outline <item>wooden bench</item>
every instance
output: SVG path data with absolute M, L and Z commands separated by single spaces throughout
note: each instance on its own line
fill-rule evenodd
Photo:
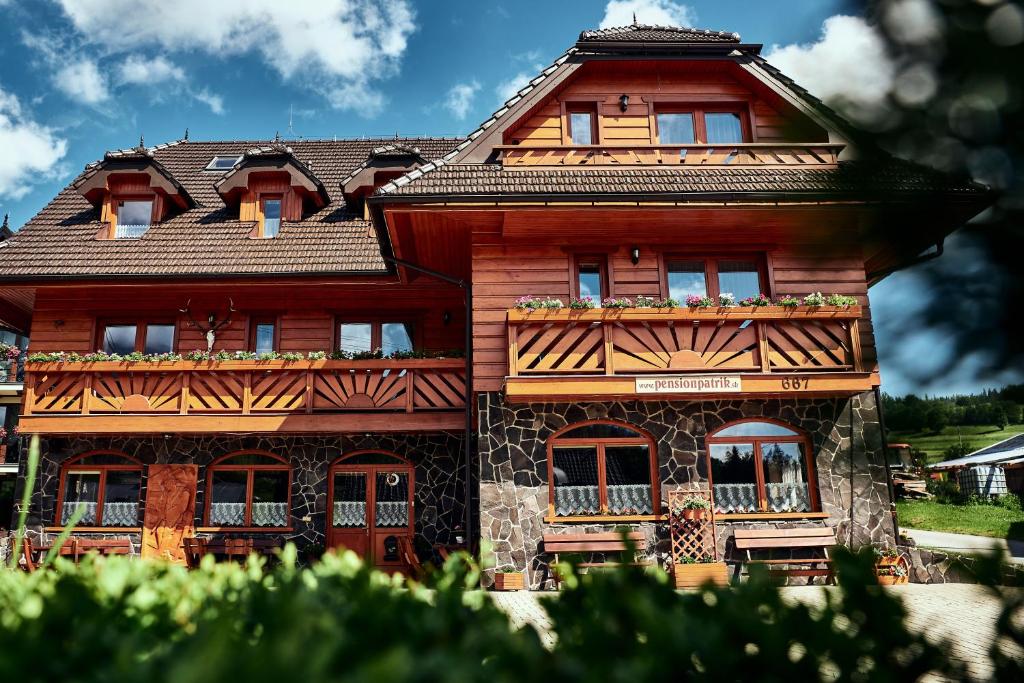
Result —
M 771 529 L 752 530 L 748 529 L 737 529 L 734 533 L 735 548 L 745 552 L 746 563 L 759 563 L 774 566 L 786 566 L 782 569 L 771 569 L 770 574 L 774 576 L 827 576 L 831 582 L 833 578 L 832 562 L 829 556 L 829 549 L 837 544 L 834 530 L 828 526 L 815 528 Z M 751 556 L 752 551 L 764 551 L 770 554 L 773 550 L 796 550 L 821 551 L 823 557 L 814 557 L 778 559 L 755 559 Z
M 274 539 L 256 538 L 226 538 L 220 539 L 184 538 L 183 545 L 187 567 L 193 568 L 198 567 L 202 557 L 209 554 L 228 560 L 245 560 L 250 554 L 254 554 L 270 557 L 281 547 L 280 542 Z
M 133 550 L 130 539 L 93 539 L 69 537 L 59 549 L 59 555 L 78 563 L 85 554 L 92 552 L 101 555 L 130 555 Z M 52 544 L 33 544 L 32 539 L 26 536 L 22 546 L 23 560 L 23 568 L 27 571 L 32 572 L 39 568 L 48 552 L 52 548 Z
M 629 532 L 624 535 L 616 532 L 600 532 L 594 533 L 559 534 L 543 534 L 544 552 L 553 555 L 553 564 L 558 564 L 560 554 L 591 553 L 621 553 L 630 550 L 630 544 L 635 552 L 641 553 L 647 550 L 647 541 L 644 532 Z M 622 563 L 611 561 L 602 562 L 585 562 L 575 565 L 582 568 L 615 566 Z M 650 566 L 650 562 L 646 560 L 639 562 L 635 561 L 627 563 L 632 566 Z M 551 574 L 557 587 L 561 580 L 557 571 L 553 570 Z

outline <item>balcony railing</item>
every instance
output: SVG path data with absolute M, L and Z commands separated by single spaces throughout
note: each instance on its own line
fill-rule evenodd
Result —
M 829 167 L 837 165 L 839 153 L 843 148 L 843 144 L 821 143 L 802 144 L 790 143 L 738 143 L 734 144 L 640 145 L 633 144 L 557 145 L 539 147 L 520 145 L 508 145 L 498 146 L 504 167 L 587 166 L 607 165 L 620 166 L 659 166 L 804 167 Z
M 509 311 L 509 376 L 633 375 L 655 373 L 835 373 L 863 371 L 858 326 L 860 306 L 843 307 L 801 307 L 794 309 L 779 307 L 700 309 L 631 309 L 527 311 L 515 309 Z
M 359 416 L 376 415 L 387 418 L 363 422 L 368 429 L 384 425 L 392 431 L 415 424 L 401 414 L 423 416 L 417 424 L 458 424 L 465 405 L 465 371 L 463 359 L 406 359 L 351 361 L 317 360 L 289 361 L 152 362 L 32 363 L 27 364 L 22 429 L 24 433 L 46 432 L 52 419 L 74 417 L 98 421 L 105 417 L 103 432 L 121 427 L 130 432 L 134 423 L 143 424 L 146 431 L 198 429 L 211 432 L 218 428 L 211 418 L 240 418 L 220 425 L 221 429 L 245 428 L 257 431 L 293 428 L 297 431 L 361 428 Z M 351 416 L 343 422 L 329 419 L 341 415 Z M 449 414 L 457 419 L 448 421 L 438 416 Z M 78 429 L 90 431 L 83 420 Z

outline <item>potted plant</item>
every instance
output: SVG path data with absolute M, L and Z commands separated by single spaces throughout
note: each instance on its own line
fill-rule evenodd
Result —
M 4 343 L 0 343 L 0 363 L 6 363 L 7 369 L 7 381 L 15 382 L 17 378 L 18 360 L 21 354 L 21 349 L 17 346 Z M 2 379 L 3 375 L 0 375 L 0 379 Z
M 8 445 L 7 447 L 7 441 L 8 433 L 4 427 L 0 426 L 0 464 L 5 464 Z
M 673 565 L 674 584 L 677 589 L 690 589 L 699 588 L 705 584 L 710 583 L 716 586 L 727 586 L 729 582 L 726 562 L 715 560 L 710 554 L 696 558 L 690 557 L 682 558 L 681 562 Z
M 494 571 L 494 589 L 500 591 L 509 591 L 524 590 L 524 578 L 522 573 L 512 567 L 503 567 Z
M 677 510 L 684 519 L 693 520 L 703 519 L 710 511 L 711 507 L 710 501 L 704 497 L 691 495 L 683 498 L 679 504 Z
M 875 574 L 880 585 L 901 585 L 909 582 L 909 574 L 906 560 L 898 549 L 888 548 L 874 548 L 875 558 Z

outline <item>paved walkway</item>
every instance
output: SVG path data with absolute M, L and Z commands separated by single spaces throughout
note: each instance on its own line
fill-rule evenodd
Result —
M 1009 557 L 1010 561 L 1017 563 L 1024 563 L 1024 542 L 1020 541 L 980 536 L 921 530 L 901 527 L 900 531 L 913 539 L 918 546 L 946 550 L 953 552 L 966 553 L 990 552 L 994 548 L 998 548 L 1004 551 Z
M 907 610 L 909 627 L 934 642 L 949 641 L 951 656 L 965 663 L 970 674 L 978 680 L 991 677 L 992 667 L 988 654 L 995 631 L 995 622 L 1000 612 L 1000 604 L 989 591 L 976 585 L 959 584 L 926 585 L 912 584 L 887 589 L 902 599 Z M 510 593 L 489 592 L 497 606 L 508 614 L 513 625 L 517 628 L 529 625 L 535 628 L 547 646 L 553 645 L 556 637 L 550 632 L 551 624 L 542 606 L 543 600 L 558 599 L 555 592 L 524 592 Z M 785 599 L 810 604 L 823 604 L 825 592 L 837 588 L 804 586 L 783 588 Z

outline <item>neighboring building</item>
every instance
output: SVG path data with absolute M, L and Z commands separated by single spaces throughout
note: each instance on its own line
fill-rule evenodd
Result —
M 31 319 L 32 353 L 115 351 L 130 362 L 43 356 L 28 364 L 22 432 L 44 435 L 44 461 L 31 512 L 37 530 L 53 532 L 79 500 L 90 505 L 84 533 L 129 533 L 148 555 L 178 555 L 182 535 L 260 534 L 355 548 L 380 566 L 400 566 L 395 539 L 414 535 L 422 555 L 465 534 L 492 547 L 499 567 L 527 568 L 532 586 L 544 576 L 543 532 L 634 526 L 664 540 L 667 492 L 678 486 L 711 486 L 717 500 L 720 548 L 731 558 L 731 530 L 746 525 L 831 525 L 845 544 L 892 543 L 893 527 L 877 396 L 879 379 L 867 287 L 914 259 L 984 207 L 989 195 L 980 188 L 898 160 L 856 161 L 871 149 L 847 123 L 768 64 L 735 34 L 636 25 L 582 33 L 578 42 L 464 140 L 397 140 L 192 142 L 112 152 L 90 167 L 11 240 L 0 268 L 0 296 Z M 137 361 L 140 354 L 191 353 L 211 342 L 215 352 L 302 354 L 303 359 Z M 617 299 L 596 310 L 526 310 L 522 299 L 586 299 Z M 853 297 L 834 306 L 798 303 L 816 292 Z M 655 301 L 690 298 L 714 305 L 655 307 Z M 339 349 L 355 357 L 342 361 L 316 357 Z M 394 355 L 386 360 L 360 358 L 375 348 Z M 470 346 L 468 362 L 444 351 Z M 761 293 L 788 306 L 760 306 Z M 719 306 L 728 293 L 741 305 Z
M 956 477 L 965 493 L 973 493 L 976 487 L 963 487 L 964 481 L 989 483 L 995 481 L 1000 484 L 994 487 L 990 486 L 984 490 L 993 489 L 996 494 L 1008 492 L 1024 495 L 1024 434 L 1016 434 L 995 444 L 980 449 L 961 457 L 943 461 L 930 465 L 929 469 L 935 472 L 942 472 Z M 970 474 L 963 473 L 970 470 Z

